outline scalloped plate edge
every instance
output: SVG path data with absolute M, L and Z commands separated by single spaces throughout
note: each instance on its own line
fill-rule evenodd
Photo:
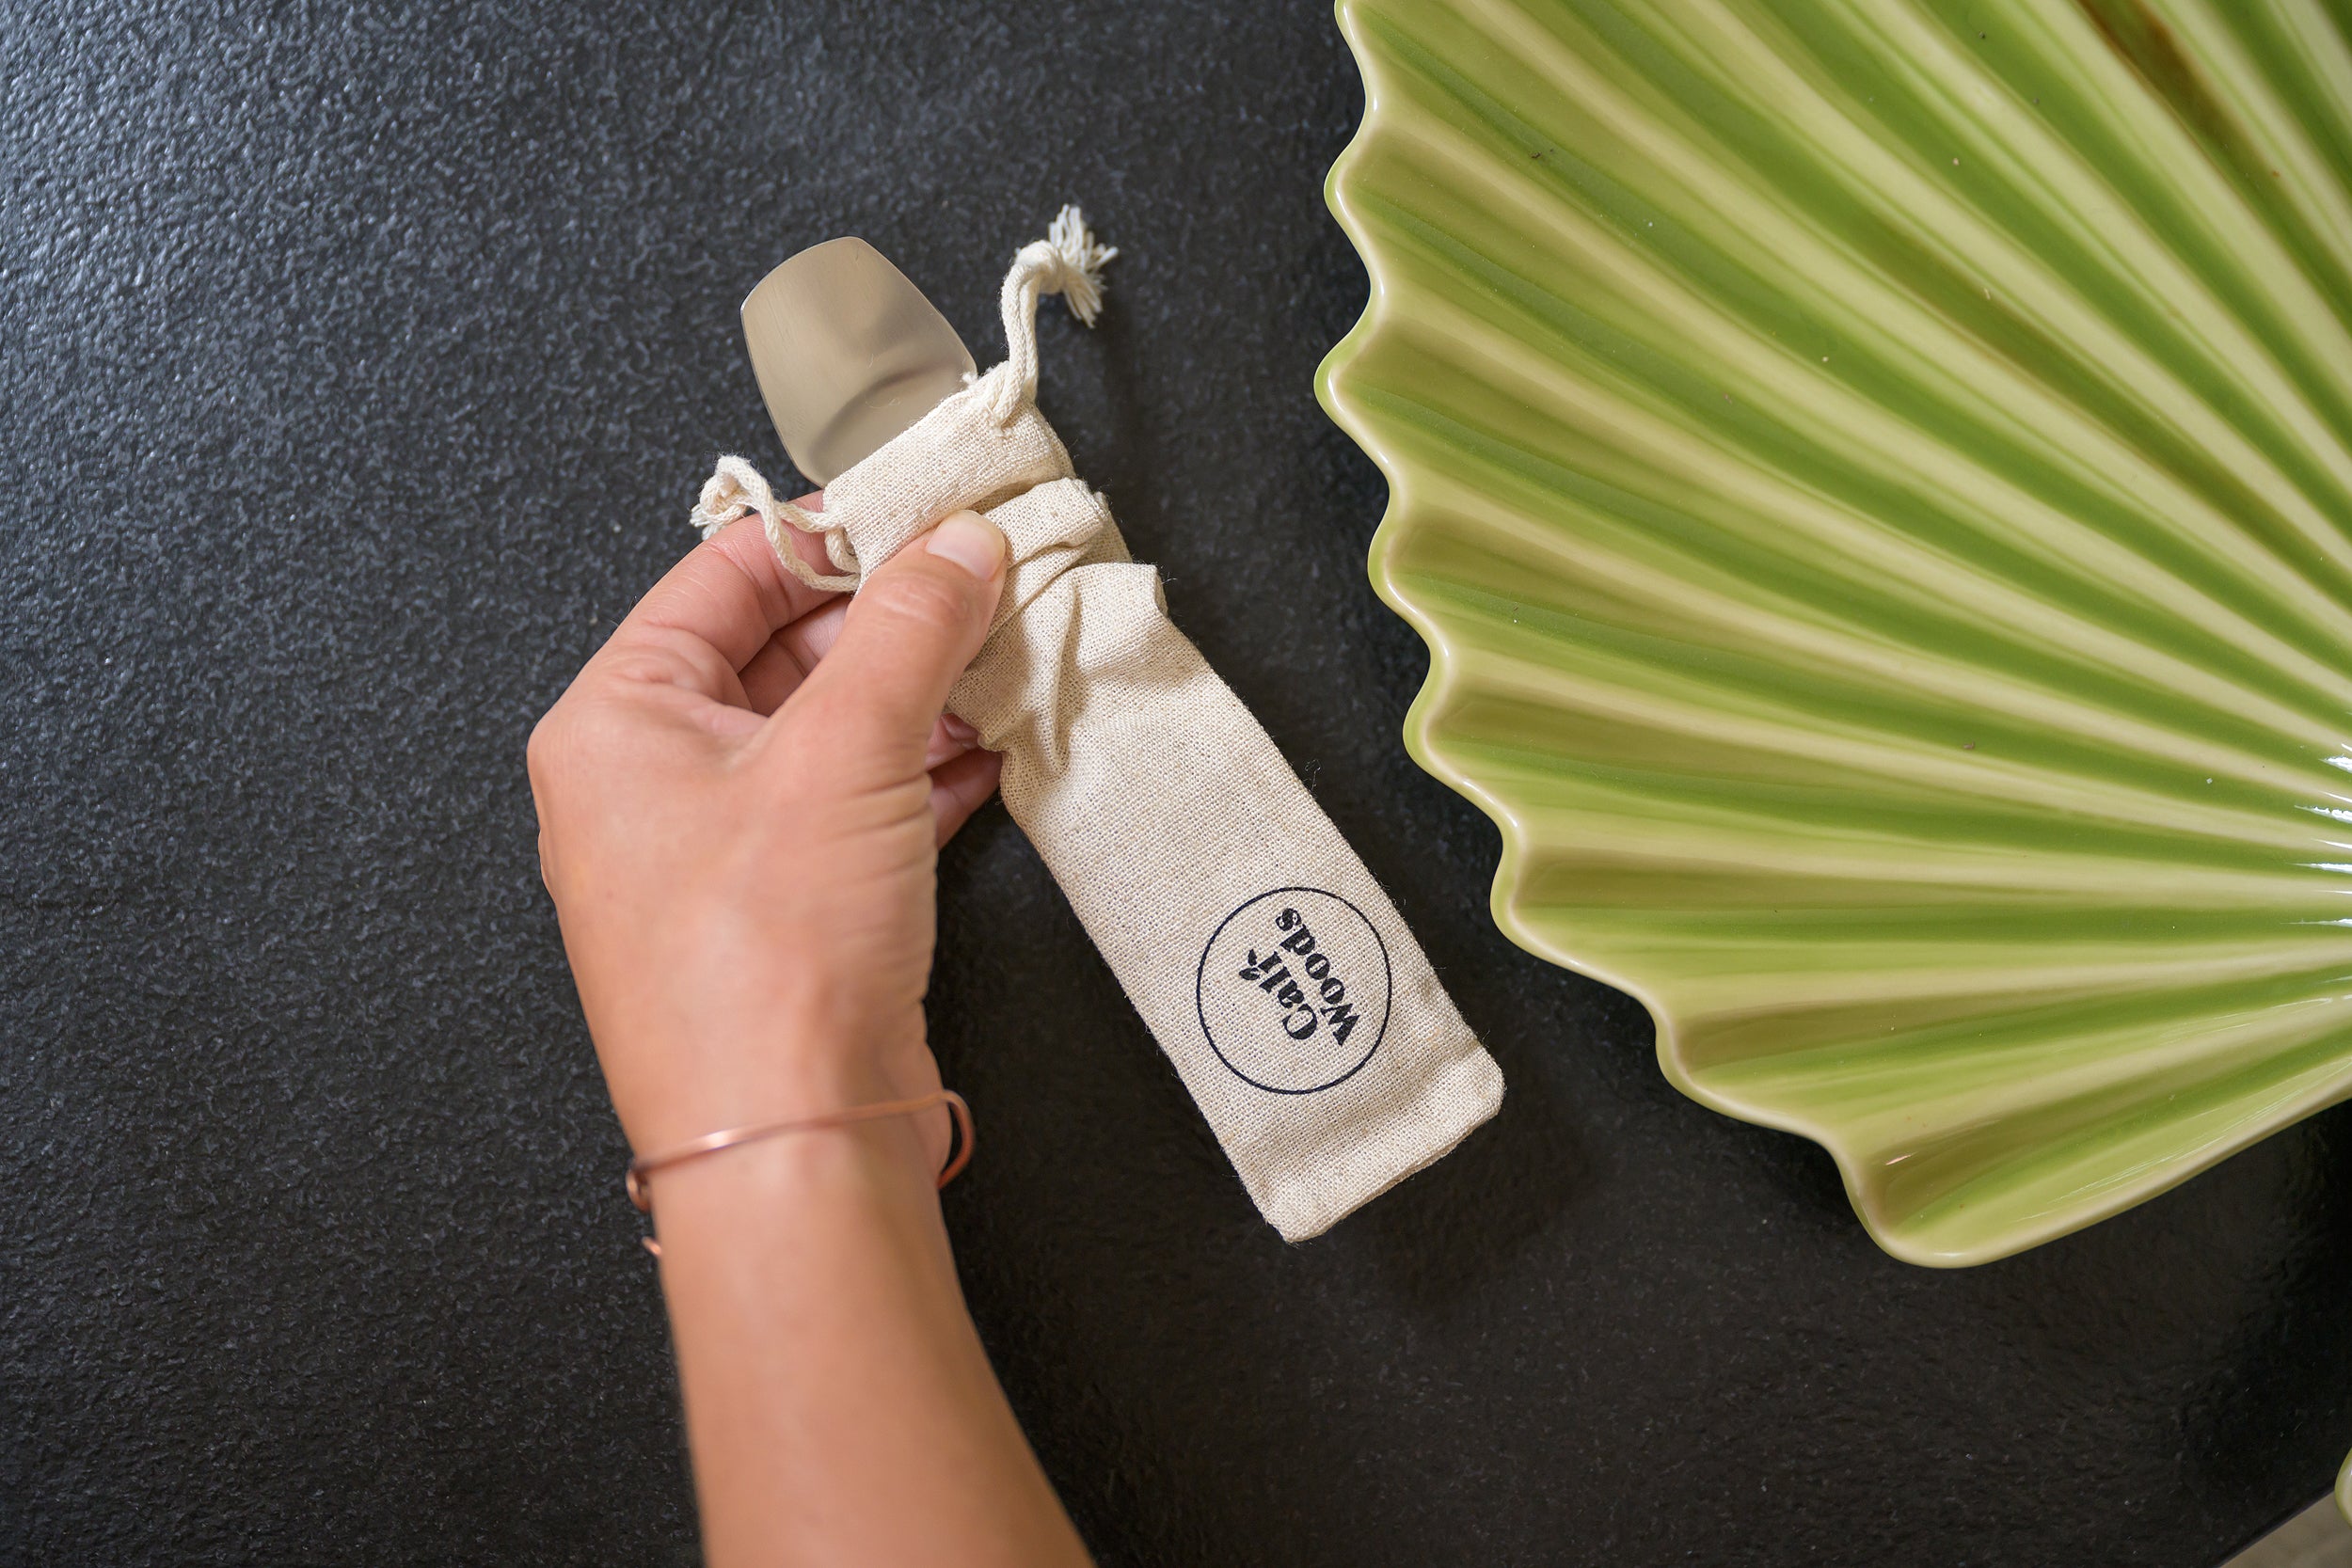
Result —
M 1439 755 L 1430 743 L 1430 725 L 1454 687 L 1462 660 L 1437 619 L 1416 602 L 1392 571 L 1392 559 L 1415 525 L 1411 467 L 1385 447 L 1375 420 L 1352 404 L 1347 386 L 1349 368 L 1382 330 L 1392 305 L 1380 251 L 1351 202 L 1351 177 L 1378 131 L 1384 64 L 1360 35 L 1350 0 L 1334 0 L 1335 17 L 1362 78 L 1365 105 L 1359 126 L 1325 178 L 1325 200 L 1370 278 L 1367 305 L 1356 323 L 1320 362 L 1315 378 L 1316 398 L 1327 415 L 1372 460 L 1389 485 L 1389 499 L 1368 551 L 1367 573 L 1379 599 L 1412 626 L 1429 650 L 1430 673 L 1409 707 L 1402 736 L 1415 764 L 1473 804 L 1498 828 L 1503 847 L 1488 898 L 1492 919 L 1508 939 L 1535 957 L 1623 991 L 1641 1003 L 1652 1018 L 1659 1066 L 1674 1088 L 1703 1106 L 1739 1120 L 1807 1138 L 1831 1154 L 1856 1215 L 1873 1241 L 1899 1260 L 1928 1267 L 1960 1268 L 1998 1260 L 2087 1227 L 2154 1197 L 2291 1124 L 2352 1096 L 2352 1085 L 2321 1088 L 2288 1101 L 2190 1155 L 2153 1164 L 2136 1179 L 2116 1183 L 2090 1201 L 2021 1221 L 1983 1243 L 1962 1247 L 1935 1247 L 1881 1217 L 1869 1168 L 1828 1125 L 1746 1101 L 1699 1083 L 1686 1071 L 1677 1054 L 1677 1020 L 1638 977 L 1549 942 L 1520 918 L 1513 901 L 1527 849 L 1525 830 L 1504 804 Z

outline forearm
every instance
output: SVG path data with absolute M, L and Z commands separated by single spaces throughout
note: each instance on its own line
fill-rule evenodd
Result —
M 688 556 L 639 604 L 532 734 L 529 755 L 546 877 L 617 1114 L 635 1148 L 657 1154 L 722 1129 L 909 1098 L 937 1086 L 920 1014 L 934 938 L 936 848 L 991 791 L 996 761 L 942 730 L 950 689 L 986 637 L 1004 581 L 1005 536 L 977 514 L 956 514 L 863 576 L 854 602 L 815 590 L 771 548 L 759 519 L 745 516 Z M 1084 1553 L 1004 1402 L 960 1296 L 933 1189 L 940 1122 L 936 1114 L 754 1141 L 655 1169 L 649 1179 L 710 1563 L 728 1568 L 796 1562 L 1082 1564 Z
M 674 1325 L 708 1561 L 718 1568 L 807 1562 L 1081 1564 L 1088 1560 L 1007 1405 L 963 1305 L 921 1147 L 909 1123 L 885 1122 L 767 1140 L 668 1169 L 657 1179 L 663 1283 Z

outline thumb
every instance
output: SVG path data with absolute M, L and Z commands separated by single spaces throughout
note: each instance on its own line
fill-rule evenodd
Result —
M 844 769 L 910 778 L 921 774 L 930 736 L 954 682 L 984 641 L 1003 584 L 1008 542 L 997 527 L 973 511 L 952 514 L 866 577 L 850 602 L 841 632 L 790 705 L 829 735 Z

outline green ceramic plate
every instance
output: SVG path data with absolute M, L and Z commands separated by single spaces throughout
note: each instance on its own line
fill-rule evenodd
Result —
M 1582 0 L 1342 0 L 1370 105 L 1328 195 L 1373 276 L 1369 310 L 1323 368 L 1324 403 L 1386 471 L 1392 501 L 1372 553 L 1374 581 L 1433 650 L 1406 737 L 1417 759 L 1493 816 L 1505 840 L 1493 909 L 1515 941 L 1645 1000 L 1672 1081 L 1707 1105 L 1824 1143 L 1872 1235 L 1899 1258 L 1952 1265 L 2000 1257 L 2119 1212 L 2352 1089 L 2352 51 L 2316 5 L 2295 0 L 1619 4 Z

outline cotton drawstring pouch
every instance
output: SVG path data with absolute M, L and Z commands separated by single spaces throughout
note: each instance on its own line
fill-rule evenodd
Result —
M 1008 357 L 828 485 L 821 515 L 784 501 L 742 458 L 722 457 L 692 515 L 705 535 L 755 512 L 782 562 L 815 587 L 845 591 L 949 513 L 969 508 L 991 517 L 1010 544 L 1005 588 L 986 643 L 953 689 L 949 705 L 1003 760 L 1000 793 L 1197 1102 L 1259 1210 L 1288 1242 L 1307 1240 L 1444 1154 L 1500 1108 L 1502 1076 L 1458 1013 L 1393 906 L 1249 713 L 1168 618 L 1156 569 L 1133 561 L 1102 497 L 1076 477 L 1064 448 L 1037 407 L 1039 297 L 1058 293 L 1087 325 L 1100 306 L 1102 249 L 1067 208 L 1050 235 L 1019 252 L 1000 294 Z M 786 531 L 820 536 L 832 574 L 810 569 Z

